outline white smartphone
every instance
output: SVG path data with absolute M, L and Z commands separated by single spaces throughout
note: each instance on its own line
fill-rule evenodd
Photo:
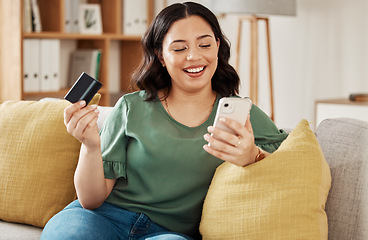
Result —
M 225 98 L 221 98 L 218 106 L 214 123 L 214 127 L 227 131 L 231 133 L 236 133 L 231 129 L 226 126 L 226 125 L 223 124 L 218 120 L 222 117 L 232 119 L 237 121 L 243 125 L 244 126 L 251 109 L 252 105 L 252 101 L 248 98 L 243 98 L 227 97 Z

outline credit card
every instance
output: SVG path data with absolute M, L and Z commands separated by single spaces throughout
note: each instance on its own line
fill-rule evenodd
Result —
M 94 96 L 102 86 L 103 84 L 97 80 L 87 74 L 87 73 L 83 72 L 71 88 L 64 98 L 72 103 L 74 103 L 82 100 L 86 101 L 86 106 L 91 101 Z

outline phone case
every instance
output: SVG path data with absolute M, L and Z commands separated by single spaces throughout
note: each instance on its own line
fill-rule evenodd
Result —
M 243 125 L 245 125 L 248 116 L 251 108 L 252 106 L 252 101 L 248 98 L 221 98 L 219 102 L 219 103 L 214 123 L 214 127 L 233 133 L 234 133 L 234 131 L 223 124 L 218 120 L 222 117 L 227 118 L 235 120 L 239 122 Z

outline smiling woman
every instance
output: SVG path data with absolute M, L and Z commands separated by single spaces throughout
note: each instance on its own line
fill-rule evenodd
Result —
M 202 5 L 196 3 L 189 2 L 181 4 L 174 4 L 164 9 L 154 20 L 142 39 L 144 57 L 133 77 L 132 84 L 138 91 L 121 97 L 107 118 L 99 136 L 96 124 L 97 113 L 94 108 L 76 102 L 65 110 L 65 123 L 69 132 L 83 143 L 75 176 L 75 183 L 78 199 L 50 220 L 43 233 L 43 239 L 84 239 L 92 234 L 98 239 L 151 239 L 153 233 L 156 239 L 166 239 L 162 232 L 170 233 L 169 239 L 200 239 L 199 228 L 203 202 L 215 171 L 218 166 L 225 161 L 241 166 L 254 163 L 260 151 L 256 144 L 265 148 L 270 152 L 274 151 L 286 137 L 260 109 L 254 106 L 245 125 L 230 119 L 222 119 L 224 125 L 233 130 L 232 134 L 212 126 L 220 97 L 238 97 L 239 78 L 235 70 L 228 62 L 230 55 L 230 46 L 222 31 L 214 14 Z
M 155 100 L 158 95 L 158 90 L 167 88 L 170 89 L 172 84 L 172 77 L 162 63 L 164 52 L 171 50 L 183 54 L 190 60 L 196 57 L 189 52 L 195 50 L 193 46 L 213 53 L 218 66 L 210 77 L 213 90 L 222 96 L 237 95 L 240 81 L 238 75 L 233 67 L 228 63 L 230 56 L 230 44 L 227 38 L 223 34 L 216 17 L 210 10 L 198 4 L 192 3 L 186 4 L 174 4 L 161 11 L 151 25 L 142 40 L 144 55 L 140 66 L 133 76 L 132 81 L 132 85 L 139 89 L 147 91 L 147 100 Z M 192 63 L 184 68 L 189 72 L 194 72 L 206 67 L 196 65 Z M 165 49 L 165 40 L 166 44 L 170 44 L 171 49 Z M 195 28 L 196 33 L 192 32 Z M 187 45 L 191 43 L 192 46 Z

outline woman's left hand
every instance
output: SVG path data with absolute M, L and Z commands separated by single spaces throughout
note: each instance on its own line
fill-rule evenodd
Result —
M 210 126 L 208 128 L 208 133 L 204 135 L 204 139 L 210 144 L 207 145 L 202 146 L 207 152 L 216 157 L 223 160 L 234 164 L 240 166 L 245 166 L 255 162 L 255 159 L 259 151 L 258 147 L 254 144 L 254 136 L 252 127 L 250 121 L 249 115 L 244 127 L 238 122 L 234 120 L 230 119 L 224 118 L 219 119 L 223 124 L 227 126 L 235 132 L 235 134 Z

